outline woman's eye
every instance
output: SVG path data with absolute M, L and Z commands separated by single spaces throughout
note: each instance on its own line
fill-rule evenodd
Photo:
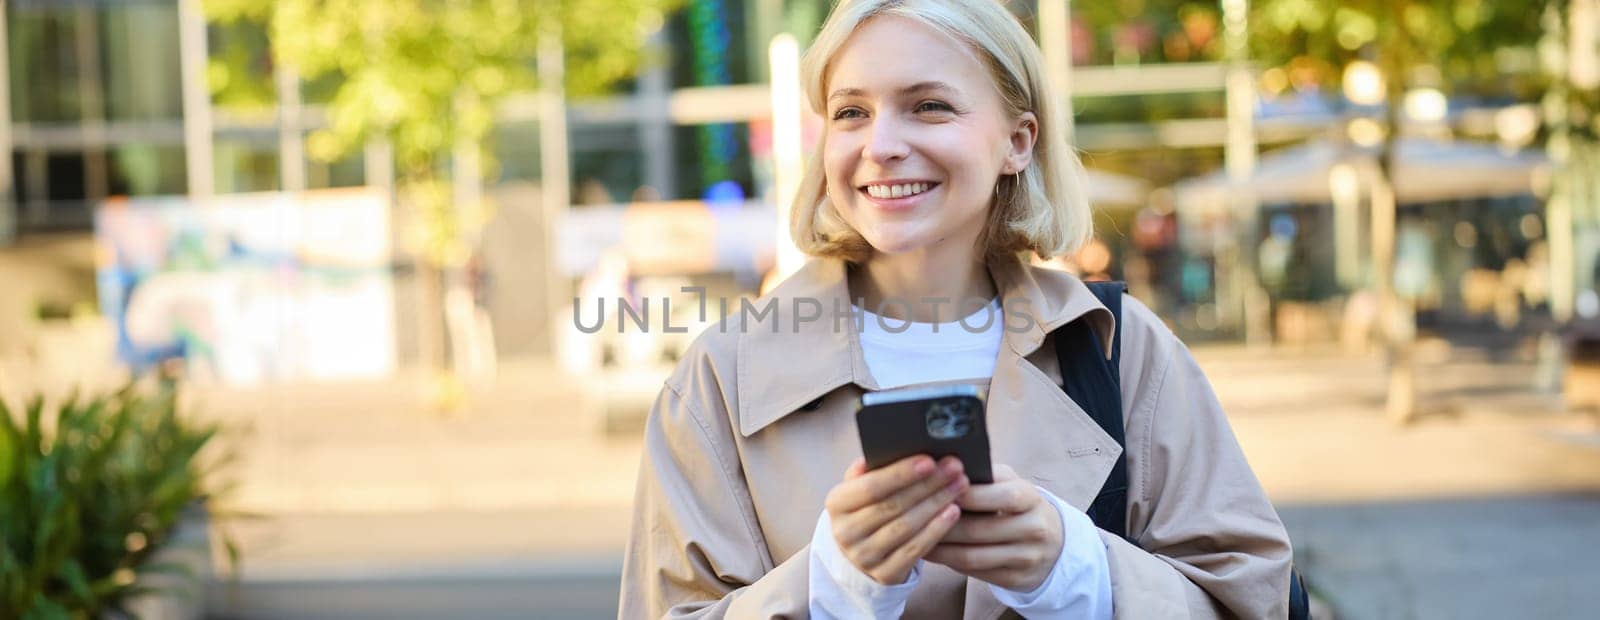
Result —
M 832 117 L 833 120 L 842 120 L 859 118 L 863 116 L 862 112 L 858 109 L 854 108 L 844 108 L 835 112 Z
M 925 101 L 916 105 L 915 112 L 948 112 L 953 111 L 953 108 L 944 102 L 936 101 Z

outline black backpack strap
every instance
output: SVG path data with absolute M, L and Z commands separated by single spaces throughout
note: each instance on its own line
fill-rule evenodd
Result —
M 1113 333 L 1110 360 L 1106 359 L 1101 342 L 1085 319 L 1080 318 L 1057 329 L 1053 335 L 1064 388 L 1069 397 L 1090 415 L 1102 429 L 1122 447 L 1126 447 L 1120 392 L 1120 360 L 1121 342 L 1119 334 Z M 1126 533 L 1127 496 L 1128 486 L 1127 459 L 1125 454 L 1118 458 L 1101 490 L 1086 513 L 1098 527 L 1137 544 Z M 1115 317 L 1114 329 L 1119 333 L 1122 323 L 1121 302 L 1127 286 L 1120 282 L 1086 282 L 1090 290 Z M 1289 620 L 1309 620 L 1309 597 L 1298 571 L 1290 570 Z
M 1302 579 L 1296 570 L 1291 570 L 1289 613 L 1290 620 L 1310 620 L 1310 610 L 1309 596 L 1304 587 Z
M 1111 355 L 1107 360 L 1101 340 L 1083 316 L 1055 330 L 1053 336 L 1064 389 L 1069 397 L 1094 419 L 1101 429 L 1113 438 L 1119 446 L 1125 446 L 1119 371 L 1121 342 L 1116 334 L 1112 334 Z M 1119 456 L 1101 490 L 1086 513 L 1098 527 L 1127 539 L 1126 520 L 1128 480 L 1126 456 Z M 1115 317 L 1114 330 L 1120 331 L 1122 294 L 1127 290 L 1122 282 L 1086 282 L 1091 291 Z

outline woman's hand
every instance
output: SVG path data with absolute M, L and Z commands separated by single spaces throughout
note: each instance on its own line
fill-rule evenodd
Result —
M 832 534 L 844 556 L 861 571 L 881 584 L 894 585 L 905 582 L 914 566 L 956 523 L 961 511 L 952 502 L 969 487 L 960 460 L 950 456 L 937 463 L 929 456 L 916 455 L 868 472 L 862 459 L 858 459 L 845 471 L 845 479 L 828 493 L 825 504 L 831 522 Z
M 1062 517 L 1053 505 L 1042 497 L 1032 483 L 1022 479 L 1008 466 L 995 464 L 993 484 L 973 486 L 957 500 L 957 505 L 966 511 L 985 514 L 965 514 L 925 559 L 945 565 L 960 573 L 1014 592 L 1030 592 L 1038 588 L 1050 574 L 1059 558 L 1063 544 Z

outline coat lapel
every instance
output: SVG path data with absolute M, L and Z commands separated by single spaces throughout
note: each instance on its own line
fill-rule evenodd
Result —
M 991 385 L 987 422 L 990 434 L 992 458 L 995 462 L 1013 465 L 1019 473 L 1080 510 L 1087 508 L 1098 493 L 1121 451 L 1120 447 L 1042 371 L 1025 359 L 1002 350 Z
M 1025 359 L 1003 347 L 992 382 L 986 415 L 993 461 L 1019 467 L 1019 474 L 1083 511 L 1091 504 L 1121 452 L 1121 448 L 1043 372 Z M 1000 617 L 1006 609 L 992 594 L 986 583 L 973 579 L 968 579 L 963 618 L 987 620 Z
M 1002 303 L 1015 307 L 1003 309 L 1006 313 L 1033 314 L 1034 320 L 1011 322 L 1030 325 L 1030 330 L 1008 330 L 996 361 L 987 410 L 993 460 L 1015 466 L 1019 473 L 1081 510 L 1089 507 L 1122 450 L 1063 390 L 1058 379 L 1051 377 L 1027 358 L 1047 344 L 1047 335 L 1059 327 L 1086 315 L 1103 338 L 1116 329 L 1113 318 L 1082 283 L 1073 278 L 1050 278 L 1044 283 L 1021 265 L 1002 264 L 992 267 L 992 276 L 1003 294 Z M 1107 340 L 1104 350 L 1111 350 Z
M 1047 343 L 1047 333 L 1094 310 L 1101 314 L 1094 323 L 1102 335 L 1116 328 L 1110 316 L 1081 282 L 1068 280 L 1064 291 L 1045 291 L 1027 271 L 1000 266 L 992 270 L 996 283 L 1005 293 L 1001 301 L 1015 306 L 1004 311 L 1034 314 L 1033 329 L 1005 333 L 1007 345 L 1000 348 L 988 396 L 987 418 L 993 462 L 1014 466 L 1019 474 L 1080 510 L 1088 509 L 1123 449 L 1066 395 L 1059 383 L 1026 358 Z M 1001 616 L 1006 610 L 982 581 L 968 579 L 963 618 L 987 620 Z
M 739 329 L 736 385 L 739 407 L 739 431 L 746 438 L 837 388 L 854 383 L 867 390 L 878 389 L 864 363 L 848 288 L 845 263 L 836 259 L 813 259 L 768 294 L 752 304 L 754 310 L 733 315 L 728 329 Z M 770 307 L 772 314 L 758 314 Z

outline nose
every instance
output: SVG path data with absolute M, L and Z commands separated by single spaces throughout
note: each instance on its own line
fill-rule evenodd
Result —
M 909 146 L 903 136 L 903 129 L 892 115 L 884 115 L 875 119 L 870 128 L 870 133 L 863 149 L 863 157 L 876 163 L 885 163 L 904 159 L 909 153 Z

